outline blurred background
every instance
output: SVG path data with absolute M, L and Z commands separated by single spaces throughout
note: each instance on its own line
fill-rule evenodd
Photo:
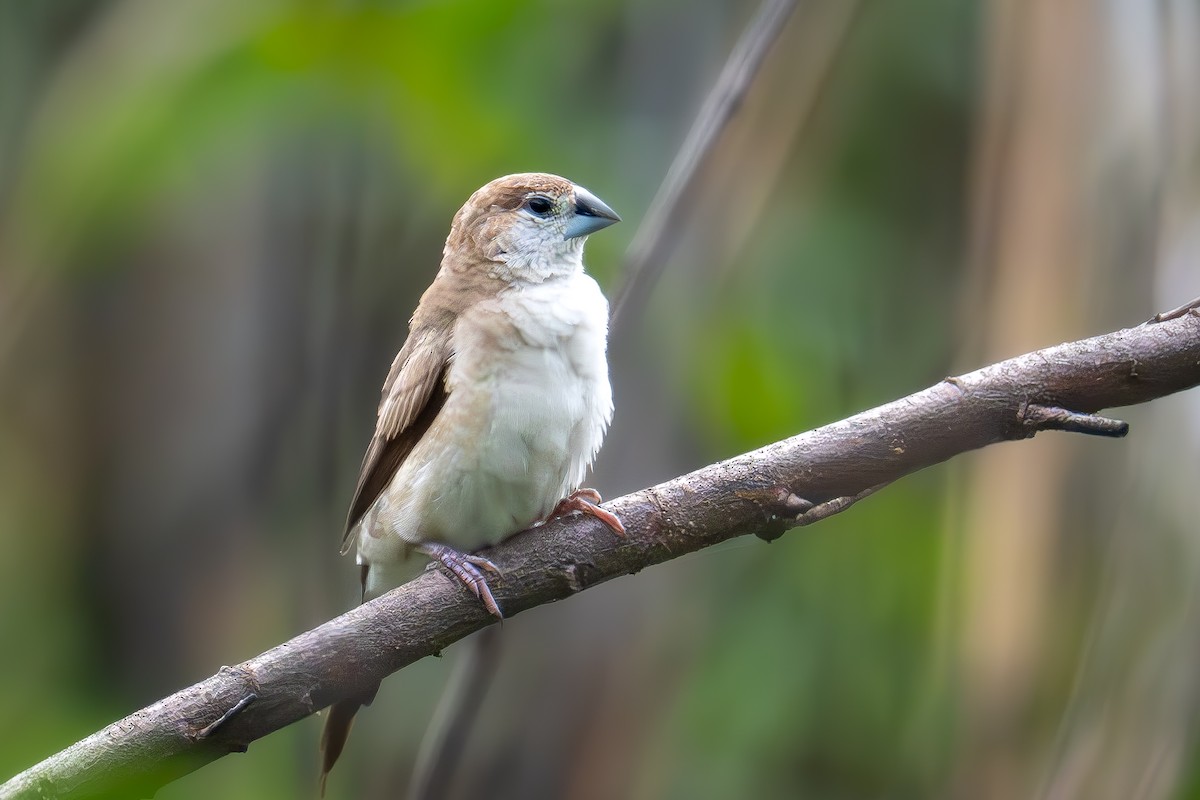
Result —
M 587 264 L 611 297 L 622 281 L 623 256 L 685 134 L 756 4 L 737 0 L 369 2 L 365 0 L 0 0 L 0 726 L 0 779 L 140 707 L 331 618 L 357 602 L 357 570 L 336 549 L 382 382 L 419 294 L 433 277 L 451 215 L 474 189 L 497 175 L 528 170 L 560 172 L 595 191 L 626 219 L 589 241 Z M 503 658 L 449 797 L 1200 798 L 1200 529 L 1200 394 L 1192 392 L 1119 413 L 1134 426 L 1124 442 L 1051 434 L 974 453 L 907 479 L 840 516 L 767 545 L 751 537 L 692 555 L 508 621 Z M 1194 2 L 816 1 L 800 3 L 693 189 L 662 279 L 613 335 L 616 420 L 591 482 L 609 498 L 856 412 L 1006 356 L 1131 325 L 1200 293 L 1200 12 Z M 398 796 L 459 646 L 393 676 L 360 720 L 328 787 L 331 799 Z M 313 797 L 320 718 L 312 717 L 162 789 L 159 799 Z

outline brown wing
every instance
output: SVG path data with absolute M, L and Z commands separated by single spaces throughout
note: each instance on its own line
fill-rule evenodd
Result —
M 384 385 L 375 433 L 364 457 L 354 497 L 347 517 L 341 552 L 347 552 L 350 545 L 350 532 L 390 482 L 405 459 L 428 429 L 446 401 L 445 374 L 452 351 L 450 319 L 442 318 L 435 324 L 414 328 L 394 362 Z

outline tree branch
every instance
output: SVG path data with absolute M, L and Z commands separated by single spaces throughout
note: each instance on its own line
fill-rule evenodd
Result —
M 1200 384 L 1200 312 L 1195 302 L 1134 328 L 1038 351 L 941 382 L 916 394 L 612 501 L 606 506 L 622 518 L 630 536 L 619 540 L 591 516 L 563 520 L 512 538 L 487 554 L 504 572 L 491 586 L 507 616 L 569 596 L 597 584 L 745 534 L 774 539 L 788 529 L 829 517 L 900 477 L 992 443 L 1029 438 L 1041 430 L 1058 429 L 1105 435 L 1123 435 L 1124 424 L 1094 416 L 1099 409 L 1146 402 Z M 0 785 L 0 798 L 83 798 L 115 793 L 146 793 L 229 752 L 243 752 L 251 742 L 379 682 L 388 675 L 495 621 L 458 583 L 434 571 L 235 667 L 223 667 L 217 674 L 125 718 Z

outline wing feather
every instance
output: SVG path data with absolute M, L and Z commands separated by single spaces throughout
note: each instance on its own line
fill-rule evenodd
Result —
M 383 387 L 376 428 L 363 460 L 343 535 L 342 552 L 346 553 L 351 543 L 350 533 L 391 481 L 401 465 L 430 426 L 445 403 L 448 395 L 445 384 L 445 375 L 453 349 L 449 318 L 443 317 L 434 324 L 417 327 L 415 323 L 408 339 L 394 361 Z

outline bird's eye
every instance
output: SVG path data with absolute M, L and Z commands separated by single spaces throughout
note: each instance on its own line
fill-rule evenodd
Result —
M 530 198 L 527 202 L 527 206 L 531 212 L 539 216 L 544 216 L 552 210 L 553 206 L 550 200 L 544 197 L 538 196 Z

